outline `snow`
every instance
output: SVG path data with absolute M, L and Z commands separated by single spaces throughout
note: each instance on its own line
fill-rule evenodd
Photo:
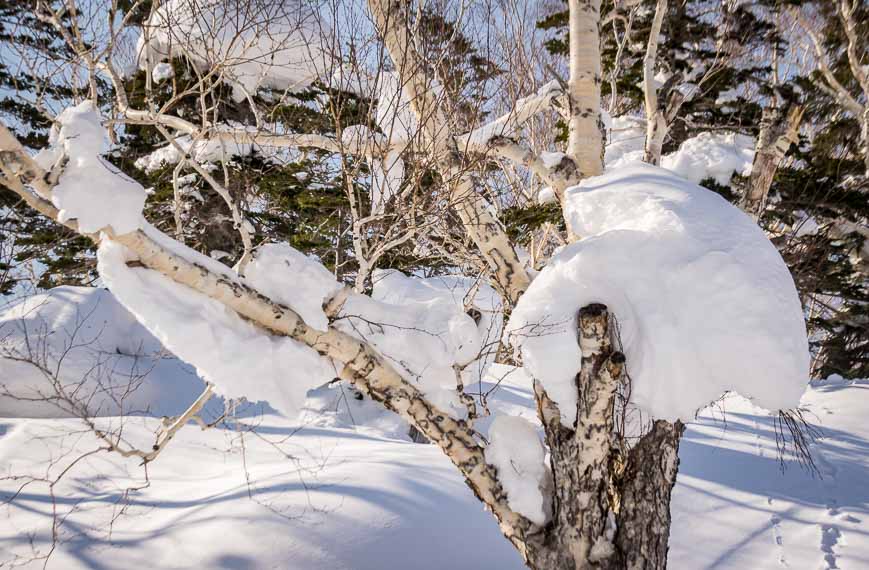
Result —
M 43 560 L 26 561 L 49 550 L 54 507 L 60 517 L 59 542 L 46 568 L 69 570 L 131 568 L 257 568 L 371 570 L 411 565 L 422 570 L 449 568 L 525 568 L 521 559 L 439 449 L 394 438 L 374 425 L 352 425 L 322 417 L 320 423 L 293 423 L 268 415 L 239 420 L 239 428 L 202 431 L 192 424 L 183 430 L 148 469 L 150 485 L 135 492 L 126 489 L 144 483 L 144 472 L 136 460 L 103 453 L 78 463 L 52 490 L 40 482 L 29 485 L 0 509 L 0 563 L 17 558 L 23 569 L 43 568 Z M 824 478 L 815 477 L 787 461 L 784 472 L 779 465 L 773 419 L 734 395 L 720 403 L 728 415 L 710 409 L 688 425 L 680 450 L 680 471 L 673 494 L 669 568 L 768 569 L 864 568 L 869 552 L 865 523 L 869 518 L 869 431 L 864 415 L 869 403 L 869 381 L 815 382 L 801 402 L 823 437 L 810 447 Z M 79 452 L 90 451 L 98 444 L 91 435 L 67 436 L 82 427 L 79 421 L 8 419 L 0 421 L 0 463 L 6 473 L 56 476 Z M 126 420 L 124 436 L 135 442 L 152 443 L 156 420 Z M 530 384 L 511 384 L 507 401 L 535 417 Z M 340 410 L 348 400 L 336 386 L 332 403 L 322 388 L 305 405 Z M 0 491 L 5 501 L 22 485 L 22 480 L 2 479 Z M 504 396 L 504 384 L 491 395 L 493 401 Z
M 302 317 L 306 324 L 320 331 L 326 331 L 328 327 L 328 320 L 323 310 L 323 304 L 342 288 L 341 286 L 322 264 L 286 244 L 266 244 L 256 250 L 254 259 L 245 268 L 245 278 L 249 285 L 268 297 L 291 308 Z
M 233 98 L 238 102 L 262 88 L 295 91 L 305 89 L 326 70 L 326 46 L 329 34 L 322 29 L 317 12 L 307 3 L 296 0 L 288 2 L 274 0 L 242 5 L 235 0 L 168 0 L 151 14 L 138 41 L 137 52 L 139 67 L 146 70 L 151 65 L 183 54 L 203 70 L 221 66 L 224 79 L 233 89 Z
M 67 108 L 56 119 L 61 128 L 52 130 L 52 148 L 42 151 L 35 159 L 45 168 L 50 169 L 52 164 L 63 155 L 68 161 L 52 193 L 52 201 L 59 210 L 59 221 L 77 220 L 80 232 L 95 233 L 110 226 L 116 234 L 128 233 L 139 228 L 142 221 L 141 213 L 146 197 L 144 189 L 100 157 L 108 148 L 107 134 L 100 121 L 100 116 L 88 100 L 76 106 Z
M 174 76 L 174 70 L 171 64 L 164 62 L 160 62 L 154 66 L 152 73 L 152 77 L 155 82 L 160 83 Z
M 744 176 L 749 176 L 754 156 L 754 141 L 752 137 L 731 133 L 715 133 L 705 132 L 689 139 L 682 143 L 677 151 L 662 157 L 662 166 L 695 183 L 699 183 L 706 178 L 714 178 L 718 184 L 728 186 L 734 173 Z
M 795 221 L 793 225 L 795 229 L 795 237 L 801 237 L 807 235 L 815 235 L 819 231 L 820 226 L 814 216 L 812 216 L 803 210 L 799 210 L 795 212 Z
M 418 129 L 418 121 L 409 101 L 404 94 L 399 74 L 395 72 L 384 72 L 379 75 L 377 83 L 377 101 L 375 119 L 376 123 L 386 136 L 390 144 L 397 146 L 399 150 L 407 145 Z
M 546 187 L 541 188 L 537 196 L 537 201 L 539 204 L 556 203 L 557 201 L 557 196 L 553 188 L 549 186 L 544 186 Z
M 192 368 L 166 352 L 157 340 L 105 289 L 63 286 L 16 301 L 0 311 L 0 417 L 65 417 L 86 414 L 103 416 L 147 411 L 159 415 L 174 415 L 179 413 L 200 394 L 205 387 Z M 65 393 L 73 403 L 56 400 L 41 401 L 43 396 L 51 398 Z M 56 383 L 40 372 L 36 365 L 53 372 Z
M 131 312 L 170 350 L 180 358 L 194 366 L 203 379 L 214 384 L 217 393 L 227 398 L 246 398 L 250 401 L 265 401 L 288 417 L 297 414 L 303 405 L 306 392 L 331 380 L 337 375 L 334 366 L 310 348 L 286 337 L 273 336 L 237 315 L 222 304 L 150 270 L 127 267 L 128 251 L 119 244 L 104 238 L 98 250 L 98 269 L 103 280 L 126 308 Z M 194 259 L 198 263 L 228 274 L 228 268 L 208 257 L 197 254 Z
M 786 567 L 802 569 L 865 568 L 869 559 L 869 537 L 865 531 L 869 508 L 869 434 L 864 414 L 869 404 L 869 380 L 844 381 L 831 379 L 814 383 L 801 402 L 807 416 L 822 437 L 810 448 L 820 476 L 814 476 L 791 464 L 783 472 L 776 447 L 776 428 L 773 419 L 735 395 L 724 400 L 719 411 L 704 413 L 687 431 L 680 447 L 681 465 L 672 499 L 673 527 L 668 565 L 673 568 L 777 569 Z
M 630 160 L 634 162 L 642 161 L 645 138 L 645 120 L 636 117 L 626 116 L 611 117 L 605 117 L 605 124 L 608 135 L 608 143 L 605 149 L 605 163 L 608 168 L 616 168 L 622 160 Z
M 719 184 L 729 186 L 733 173 L 744 176 L 750 175 L 755 152 L 753 137 L 730 132 L 726 133 L 703 132 L 684 141 L 677 151 L 662 156 L 661 166 L 694 183 L 699 183 L 705 179 L 712 178 Z M 606 126 L 609 137 L 605 150 L 605 163 L 607 170 L 616 170 L 625 166 L 642 162 L 645 137 L 645 119 L 638 117 L 621 116 L 608 119 Z
M 486 363 L 493 359 L 501 328 L 501 300 L 488 285 L 461 276 L 447 276 L 428 278 L 409 277 L 395 270 L 377 270 L 372 275 L 373 286 L 372 296 L 350 295 L 333 326 L 369 343 L 388 360 L 405 379 L 418 388 L 436 405 L 457 417 L 464 417 L 468 411 L 458 398 L 456 387 L 460 378 L 465 385 L 480 380 Z M 479 312 L 479 323 L 466 313 L 465 305 Z
M 520 417 L 499 416 L 494 419 L 489 430 L 489 444 L 485 450 L 486 461 L 497 468 L 499 478 L 507 495 L 509 507 L 539 525 L 545 524 L 544 499 L 542 491 L 545 487 L 547 474 L 544 462 L 545 451 L 539 436 L 533 424 Z
M 809 379 L 807 343 L 801 305 L 789 272 L 775 248 L 751 219 L 718 195 L 659 168 L 638 164 L 589 179 L 566 192 L 565 209 L 572 230 L 583 239 L 563 248 L 537 276 L 511 316 L 506 332 L 530 374 L 542 382 L 550 396 L 559 404 L 564 424 L 575 422 L 576 392 L 574 381 L 581 359 L 575 328 L 575 316 L 580 308 L 592 302 L 604 302 L 618 319 L 618 329 L 632 384 L 630 402 L 649 418 L 685 420 L 727 391 L 736 391 L 769 411 L 796 407 Z
M 204 140 L 194 140 L 190 135 L 183 135 L 174 139 L 177 147 L 173 144 L 169 144 L 137 159 L 134 164 L 138 168 L 149 174 L 167 165 L 177 164 L 186 154 L 198 162 L 216 162 L 238 156 L 246 156 L 251 154 L 255 148 L 261 151 L 261 147 L 253 145 L 249 143 L 232 140 L 222 140 L 215 138 Z M 227 126 L 235 130 L 245 129 L 251 132 L 257 132 L 255 127 L 245 127 L 240 124 L 231 124 Z
M 563 160 L 566 156 L 563 152 L 549 152 L 545 151 L 540 153 L 540 157 L 544 164 L 547 169 L 553 169 L 557 167 Z

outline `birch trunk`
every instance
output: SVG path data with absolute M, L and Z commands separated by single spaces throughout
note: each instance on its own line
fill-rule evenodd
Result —
M 643 63 L 643 81 L 645 113 L 647 122 L 646 137 L 644 145 L 644 162 L 655 165 L 659 165 L 661 157 L 664 139 L 666 135 L 668 124 L 658 98 L 657 88 L 655 84 L 655 65 L 657 58 L 658 40 L 663 22 L 663 18 L 667 10 L 667 0 L 658 0 L 651 28 Z
M 600 111 L 601 67 L 600 44 L 600 0 L 569 0 L 569 51 L 570 55 L 568 88 L 570 107 L 569 132 L 567 154 L 575 161 L 581 178 L 598 175 L 603 172 L 604 132 Z
M 741 204 L 742 209 L 756 220 L 760 218 L 765 209 L 769 191 L 776 172 L 790 145 L 798 140 L 799 128 L 803 113 L 803 107 L 796 105 L 786 109 L 771 106 L 764 108 L 761 124 L 761 129 L 756 143 L 755 156 L 749 180 L 749 185 Z
M 669 504 L 678 466 L 678 446 L 683 426 L 660 421 L 629 452 L 623 438 L 614 432 L 614 407 L 617 391 L 626 378 L 624 355 L 613 349 L 608 311 L 604 305 L 594 304 L 582 309 L 578 316 L 578 332 L 582 354 L 582 368 L 576 380 L 579 397 L 576 426 L 563 426 L 558 408 L 539 383 L 535 383 L 538 411 L 546 433 L 553 479 L 552 520 L 542 531 L 531 536 L 527 544 L 528 566 L 535 570 L 623 569 L 661 569 L 666 567 L 670 520 Z

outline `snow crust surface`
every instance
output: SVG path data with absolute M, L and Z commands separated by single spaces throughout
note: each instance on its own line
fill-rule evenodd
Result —
M 272 407 L 289 416 L 297 414 L 303 405 L 307 391 L 333 379 L 337 375 L 334 366 L 312 349 L 289 338 L 270 335 L 243 319 L 220 303 L 182 285 L 176 283 L 154 271 L 127 267 L 128 252 L 122 245 L 103 239 L 98 252 L 98 267 L 101 277 L 120 301 L 170 350 L 180 358 L 194 366 L 203 379 L 215 385 L 216 392 L 228 398 L 246 398 L 251 401 L 267 401 Z M 210 267 L 222 265 L 199 254 L 195 260 Z
M 0 510 L 0 564 L 13 560 L 21 569 L 43 568 L 44 560 L 31 558 L 51 548 L 54 495 L 61 539 L 47 565 L 50 570 L 78 570 L 157 567 L 252 568 L 383 570 L 394 560 L 410 561 L 421 570 L 452 568 L 525 569 L 521 557 L 498 530 L 497 524 L 465 485 L 460 474 L 435 445 L 413 445 L 358 411 L 337 387 L 313 391 L 304 408 L 323 415 L 317 422 L 293 423 L 271 415 L 255 418 L 258 436 L 244 435 L 244 450 L 239 443 L 242 431 L 185 427 L 148 469 L 150 485 L 130 494 L 126 488 L 143 486 L 144 474 L 136 459 L 101 453 L 77 464 L 52 490 L 37 482 L 20 491 L 21 480 L 0 479 L 4 499 L 20 493 Z M 708 409 L 688 425 L 680 447 L 680 471 L 673 491 L 669 567 L 676 569 L 766 570 L 864 567 L 869 554 L 865 523 L 869 515 L 869 439 L 865 414 L 869 401 L 869 381 L 830 380 L 813 383 L 801 402 L 821 437 L 810 448 L 824 478 L 812 475 L 788 461 L 784 471 L 779 464 L 773 417 L 734 395 L 725 399 L 719 409 Z M 82 428 L 77 420 L 7 419 L 0 421 L 0 460 L 5 472 L 40 477 L 56 474 L 82 453 L 100 444 L 92 435 L 68 436 Z M 506 406 L 536 417 L 530 380 L 510 371 L 496 387 L 486 382 L 491 407 Z M 124 438 L 143 446 L 151 444 L 158 421 L 126 419 Z M 100 428 L 118 418 L 98 420 Z
M 101 124 L 100 117 L 88 100 L 76 106 L 67 108 L 57 118 L 60 129 L 52 132 L 52 147 L 38 154 L 35 160 L 48 170 L 54 162 L 64 156 L 69 159 L 52 193 L 52 201 L 59 210 L 59 221 L 77 220 L 79 228 L 84 233 L 95 233 L 110 225 L 117 235 L 127 233 L 139 228 L 142 221 L 141 213 L 147 195 L 141 185 L 124 175 L 101 157 L 108 147 L 107 133 Z
M 727 391 L 736 391 L 763 408 L 774 410 L 796 407 L 809 379 L 807 342 L 801 306 L 791 276 L 774 246 L 750 219 L 718 195 L 657 167 L 637 164 L 587 180 L 567 192 L 565 207 L 572 230 L 582 238 L 555 255 L 518 303 L 507 328 L 512 344 L 520 350 L 526 369 L 543 384 L 550 396 L 559 404 L 564 424 L 575 422 L 576 406 L 575 374 L 579 371 L 581 356 L 577 340 L 575 316 L 580 308 L 594 301 L 606 304 L 618 320 L 618 329 L 631 380 L 631 403 L 647 416 L 659 419 L 686 419 Z

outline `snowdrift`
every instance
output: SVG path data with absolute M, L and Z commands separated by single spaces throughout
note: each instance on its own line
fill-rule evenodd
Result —
M 146 412 L 158 415 L 174 415 L 185 409 L 205 387 L 192 368 L 165 351 L 158 341 L 105 289 L 62 286 L 15 302 L 0 312 L 0 417 L 63 417 L 85 413 L 96 416 Z

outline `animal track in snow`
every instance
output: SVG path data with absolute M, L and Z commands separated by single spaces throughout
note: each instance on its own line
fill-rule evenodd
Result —
M 831 570 L 838 569 L 838 552 L 840 545 L 844 538 L 841 530 L 837 527 L 830 525 L 821 525 L 821 541 L 820 548 L 824 556 L 824 561 L 826 564 L 826 570 Z
M 780 524 L 782 520 L 779 516 L 773 514 L 770 518 L 772 533 L 773 531 L 773 538 L 779 552 L 778 560 L 780 565 L 784 567 L 789 567 L 784 554 L 782 530 Z M 772 499 L 768 499 L 768 503 L 772 504 Z

